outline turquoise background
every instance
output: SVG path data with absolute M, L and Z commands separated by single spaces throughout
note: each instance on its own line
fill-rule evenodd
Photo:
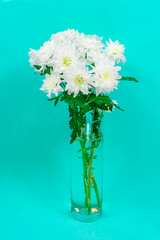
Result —
M 159 26 L 160 21 L 159 12 L 160 4 L 158 0 L 133 0 L 96 1 L 76 0 L 42 0 L 0 0 L 0 114 L 0 134 L 1 138 L 0 147 L 0 240 L 38 239 L 95 240 L 160 240 L 160 166 L 159 143 L 160 124 L 159 113 L 159 94 L 160 82 L 159 73 L 160 39 Z M 52 34 L 69 28 L 74 28 L 86 34 L 97 34 L 107 39 L 118 40 L 126 46 L 126 54 L 127 61 L 122 70 L 121 75 L 137 77 L 139 84 L 128 82 L 121 82 L 118 89 L 111 95 L 112 99 L 116 99 L 125 112 L 117 111 L 106 114 L 104 122 L 104 190 L 103 217 L 96 222 L 86 224 L 78 222 L 70 217 L 69 172 L 69 163 L 72 149 L 69 143 L 69 133 L 67 105 L 61 103 L 55 109 L 52 103 L 47 101 L 46 95 L 40 91 L 42 77 L 34 74 L 28 62 L 28 54 L 29 48 L 38 49 Z

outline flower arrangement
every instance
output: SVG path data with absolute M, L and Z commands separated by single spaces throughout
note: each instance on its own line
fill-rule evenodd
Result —
M 120 63 L 125 63 L 126 59 L 124 55 L 124 46 L 117 41 L 114 42 L 110 39 L 105 45 L 102 41 L 102 38 L 95 35 L 85 35 L 74 30 L 69 30 L 57 33 L 52 35 L 50 40 L 44 43 L 39 50 L 30 49 L 29 54 L 30 58 L 29 62 L 36 72 L 45 76 L 41 90 L 47 93 L 48 99 L 50 101 L 54 101 L 55 106 L 59 101 L 63 101 L 68 104 L 70 116 L 71 139 L 70 143 L 73 143 L 77 138 L 81 136 L 81 131 L 85 126 L 88 114 L 92 117 L 92 121 L 96 121 L 91 132 L 91 137 L 93 139 L 90 149 L 85 148 L 86 140 L 81 143 L 81 148 L 83 155 L 84 172 L 85 206 L 88 210 L 88 215 L 91 215 L 91 204 L 90 193 L 91 185 L 96 183 L 92 170 L 92 162 L 94 158 L 94 149 L 98 147 L 100 140 L 96 141 L 99 135 L 100 123 L 103 116 L 104 112 L 111 111 L 115 108 L 122 110 L 115 101 L 111 100 L 109 93 L 116 89 L 120 81 L 126 80 L 138 82 L 135 78 L 129 77 L 124 77 L 120 76 L 119 72 L 121 69 Z M 94 185 L 97 198 L 98 206 L 101 207 L 99 200 L 98 189 Z

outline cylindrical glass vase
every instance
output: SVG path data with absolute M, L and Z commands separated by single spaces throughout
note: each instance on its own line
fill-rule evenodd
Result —
M 101 215 L 102 211 L 102 179 L 103 179 L 102 175 L 103 165 L 102 167 L 103 161 L 103 142 L 101 130 L 101 120 L 96 120 L 98 121 L 87 122 L 84 128 L 80 128 L 80 136 L 76 140 L 73 145 L 71 163 L 71 213 L 74 218 L 80 221 L 86 222 L 95 221 Z

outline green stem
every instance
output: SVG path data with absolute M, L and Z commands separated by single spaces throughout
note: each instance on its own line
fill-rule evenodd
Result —
M 101 202 L 100 198 L 97 184 L 94 178 L 93 171 L 92 173 L 92 184 L 93 184 L 96 196 L 98 205 L 98 208 L 101 208 Z
M 92 171 L 92 163 L 94 155 L 94 152 L 95 148 L 91 148 L 90 162 L 88 168 L 88 215 L 92 214 L 91 213 L 91 188 L 92 174 L 93 174 Z
M 92 125 L 91 136 L 91 140 L 92 142 L 91 147 L 91 151 L 89 164 L 88 169 L 88 215 L 92 214 L 91 213 L 91 184 L 93 184 L 94 189 L 96 196 L 97 200 L 98 208 L 101 208 L 101 202 L 98 189 L 97 183 L 96 183 L 92 169 L 92 164 L 94 156 L 95 147 L 95 143 L 93 139 L 92 140 L 93 134 L 93 127 Z M 96 109 L 94 107 L 93 112 L 93 116 L 92 121 L 96 120 L 95 119 L 95 113 Z
M 92 214 L 91 213 L 91 189 L 92 173 L 92 163 L 94 155 L 94 152 L 95 148 L 93 146 L 92 136 L 93 134 L 93 127 L 92 125 L 91 134 L 91 142 L 92 140 L 91 146 L 91 150 L 90 159 L 88 167 L 88 215 Z M 93 110 L 93 114 L 92 121 L 94 121 L 95 112 L 96 110 L 94 106 Z
M 83 165 L 83 178 L 84 184 L 85 198 L 85 205 L 86 209 L 88 207 L 88 203 L 87 196 L 88 195 L 87 192 L 88 191 L 87 188 L 87 169 L 86 158 L 85 147 L 85 143 L 82 143 L 80 139 L 80 143 L 82 151 Z

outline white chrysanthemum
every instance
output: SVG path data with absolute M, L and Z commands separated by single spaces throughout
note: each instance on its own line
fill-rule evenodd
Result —
M 52 59 L 55 46 L 53 42 L 51 41 L 47 41 L 47 43 L 46 41 L 42 47 L 38 50 L 29 49 L 32 50 L 29 53 L 30 59 L 29 61 L 31 65 L 32 66 L 37 65 L 42 67 L 39 70 L 35 69 L 37 72 L 41 72 L 40 71 L 45 69 L 47 64 L 48 65 L 49 65 L 51 60 Z
M 63 89 L 60 85 L 60 84 L 61 83 L 60 76 L 53 71 L 51 71 L 51 75 L 47 74 L 46 75 L 45 74 L 46 78 L 47 79 L 43 80 L 43 84 L 41 88 L 39 89 L 41 90 L 48 93 L 47 95 L 50 99 L 51 98 L 51 94 L 53 93 L 57 96 L 59 91 L 62 92 L 63 90 Z
M 103 62 L 102 61 L 104 60 L 105 61 L 107 57 L 107 62 L 109 57 L 110 58 L 106 53 L 107 52 L 99 52 L 101 51 L 97 52 L 99 51 L 93 53 L 92 51 L 92 59 L 91 57 L 92 61 L 90 61 L 92 65 L 93 63 L 94 65 L 98 64 L 99 61 Z
M 56 72 L 61 73 L 63 73 L 69 71 L 78 64 L 79 59 L 80 57 L 80 53 L 76 50 L 75 45 L 67 44 L 60 44 L 56 46 L 56 51 L 55 49 L 54 55 L 52 60 L 52 64 Z
M 81 52 L 83 58 L 84 57 L 87 55 L 87 59 L 89 62 L 93 62 L 93 59 L 96 54 L 100 54 L 105 46 L 104 45 L 101 41 L 102 39 L 95 35 L 87 35 L 81 34 L 81 36 L 80 37 L 76 43 Z
M 68 29 L 68 30 L 61 32 L 57 32 L 59 33 L 54 34 L 51 36 L 51 40 L 52 40 L 57 43 L 63 43 L 61 42 L 65 43 L 72 42 L 72 43 L 76 41 L 80 36 L 80 33 L 79 32 L 74 30 L 75 29 Z
M 67 93 L 70 94 L 74 93 L 74 98 L 80 92 L 87 95 L 88 94 L 90 89 L 91 89 L 92 79 L 92 74 L 90 74 L 88 70 L 83 64 L 80 64 L 70 72 L 67 72 L 64 76 L 65 81 L 67 84 L 65 90 L 69 92 Z
M 124 45 L 120 44 L 119 44 L 118 40 L 114 42 L 110 39 L 109 38 L 109 42 L 106 42 L 107 48 L 106 46 L 106 50 L 108 54 L 108 55 L 113 57 L 117 63 L 120 63 L 122 60 L 123 64 L 126 60 L 125 55 L 124 57 L 124 52 L 125 48 Z
M 94 81 L 93 86 L 95 87 L 97 97 L 100 93 L 104 93 L 104 95 L 107 91 L 108 95 L 112 90 L 117 88 L 118 83 L 118 79 L 122 78 L 121 77 L 118 73 L 118 71 L 122 68 L 120 67 L 115 65 L 114 61 L 109 58 L 110 57 L 106 57 L 101 60 L 98 61 L 92 71 L 93 71 L 93 77 Z
M 101 42 L 102 38 L 97 37 L 99 36 L 93 35 L 86 35 L 86 36 L 83 34 L 81 34 L 79 39 L 78 40 L 77 45 L 78 43 L 79 47 L 87 51 L 91 51 L 93 50 L 95 51 L 102 50 L 102 49 L 104 46 L 105 45 Z

